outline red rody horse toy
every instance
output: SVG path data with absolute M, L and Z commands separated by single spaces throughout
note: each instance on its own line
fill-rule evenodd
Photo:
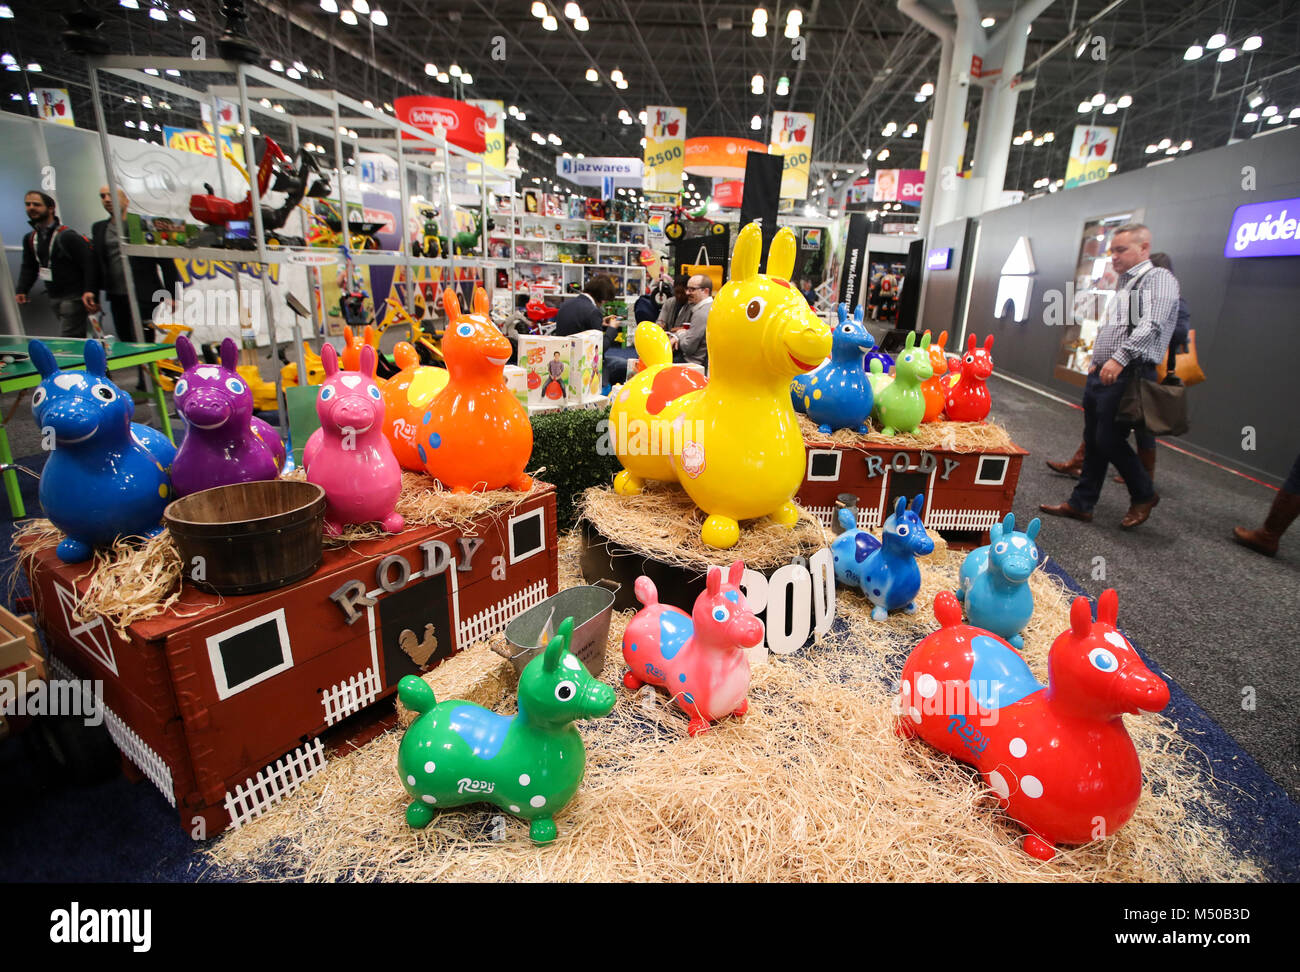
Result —
M 988 415 L 991 408 L 991 399 L 985 382 L 993 371 L 993 360 L 991 354 L 994 336 L 988 335 L 982 348 L 976 347 L 976 337 L 972 332 L 968 337 L 968 349 L 960 360 L 960 374 L 950 381 L 945 400 L 945 416 L 950 421 L 973 422 L 983 421 Z
M 1117 594 L 1110 588 L 1100 595 L 1095 623 L 1086 597 L 1076 598 L 1071 609 L 1071 627 L 1054 641 L 1048 659 L 1049 687 L 1039 684 L 1020 655 L 998 636 L 961 622 L 961 608 L 951 592 L 940 592 L 933 607 L 942 628 L 919 642 L 903 668 L 897 732 L 906 738 L 917 735 L 944 753 L 976 766 L 1011 817 L 1028 828 L 1023 850 L 1044 861 L 1053 858 L 1056 844 L 1080 844 L 1114 833 L 1130 819 L 1142 793 L 1142 773 L 1139 758 L 1123 723 L 1122 713 L 1160 712 L 1171 698 L 1166 683 L 1148 669 L 1116 627 Z
M 690 717 L 688 732 L 692 737 L 709 728 L 709 723 L 729 715 L 743 716 L 748 709 L 749 664 L 742 648 L 758 646 L 764 635 L 764 624 L 750 611 L 739 585 L 745 569 L 742 560 L 732 564 L 725 585 L 720 567 L 709 568 L 705 590 L 697 597 L 691 616 L 673 606 L 658 603 L 656 587 L 648 577 L 640 576 L 635 583 L 636 598 L 644 605 L 624 630 L 623 653 L 630 670 L 624 677 L 624 686 L 633 691 L 648 683 L 665 689 Z

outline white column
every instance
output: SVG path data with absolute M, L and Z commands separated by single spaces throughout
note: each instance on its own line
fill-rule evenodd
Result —
M 938 190 L 931 209 L 931 225 L 939 225 L 955 218 L 960 214 L 961 185 L 955 181 L 960 160 L 964 154 L 965 131 L 964 122 L 967 97 L 971 80 L 970 73 L 972 56 L 982 48 L 979 23 L 980 13 L 974 0 L 953 0 L 957 18 L 944 119 L 941 151 L 937 159 L 932 152 L 930 165 L 935 167 Z M 950 189 L 944 190 L 944 172 L 955 178 L 947 181 Z

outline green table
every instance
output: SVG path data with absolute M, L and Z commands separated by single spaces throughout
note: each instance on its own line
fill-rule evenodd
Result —
M 174 442 L 174 438 L 165 396 L 158 379 L 157 361 L 175 359 L 176 348 L 173 344 L 133 343 L 109 339 L 104 341 L 107 352 L 107 366 L 110 372 L 145 365 L 149 366 L 153 383 L 153 397 L 158 409 L 163 432 Z M 25 358 L 13 362 L 0 364 L 0 394 L 36 387 L 43 380 L 34 365 Z M 42 338 L 42 342 L 51 350 L 61 370 L 84 370 L 84 340 L 72 338 Z M 15 518 L 25 516 L 25 507 L 21 497 L 16 472 L 7 468 L 2 475 L 12 514 Z M 20 353 L 26 356 L 29 338 L 3 334 L 0 338 L 0 363 L 7 354 Z M 5 427 L 0 424 L 0 463 L 13 464 L 13 458 Z

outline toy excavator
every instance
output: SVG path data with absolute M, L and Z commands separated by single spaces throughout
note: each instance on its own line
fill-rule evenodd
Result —
M 280 229 L 305 196 L 320 197 L 328 194 L 330 186 L 312 155 L 301 148 L 297 151 L 297 168 L 291 168 L 291 160 L 272 138 L 264 136 L 265 145 L 257 172 L 257 185 L 260 199 L 270 190 L 284 192 L 287 198 L 279 207 L 262 206 L 263 229 L 268 232 Z M 246 235 L 249 228 L 231 225 L 251 221 L 253 204 L 251 189 L 240 202 L 235 202 L 216 195 L 211 185 L 205 183 L 206 194 L 192 194 L 189 205 L 190 213 L 206 227 L 188 242 L 188 246 L 226 246 L 243 249 L 253 249 L 257 244 Z

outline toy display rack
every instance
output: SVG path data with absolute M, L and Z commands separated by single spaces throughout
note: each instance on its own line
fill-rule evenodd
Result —
M 846 444 L 821 441 L 807 443 L 805 475 L 794 500 L 831 529 L 841 494 L 856 496 L 857 523 L 860 528 L 879 529 L 901 495 L 911 499 L 918 494 L 926 496 L 922 517 L 926 527 L 945 534 L 985 532 L 1012 510 L 1022 462 L 1028 452 L 1013 443 L 1006 447 L 964 452 L 945 448 L 918 448 L 904 437 L 897 444 L 869 442 Z
M 571 292 L 565 288 L 574 283 L 580 289 L 591 273 L 614 273 L 620 282 L 620 296 L 626 296 L 628 284 L 639 276 L 638 294 L 645 293 L 647 269 L 632 257 L 648 246 L 649 228 L 647 223 L 600 220 L 521 213 L 516 208 L 510 234 L 493 234 L 496 240 L 511 239 L 511 251 L 514 255 L 513 265 L 517 268 L 515 287 L 517 291 L 536 291 L 545 296 L 571 297 L 577 295 L 578 289 Z M 520 255 L 521 248 L 530 244 L 542 245 L 544 257 L 547 251 L 559 247 L 584 247 L 594 258 L 594 262 L 563 261 L 556 259 L 530 259 Z M 620 236 L 627 230 L 640 231 L 642 242 L 602 241 L 590 238 L 591 227 L 615 227 Z M 522 232 L 524 228 L 535 224 L 543 226 L 558 223 L 586 234 L 580 238 L 567 238 L 548 235 L 536 236 Z M 522 269 L 537 266 L 561 270 L 557 283 L 544 285 L 528 284 Z M 602 263 L 602 257 L 617 253 L 619 263 Z M 569 269 L 577 270 L 576 274 L 568 274 Z
M 555 487 L 541 483 L 522 502 L 498 504 L 459 528 L 427 526 L 326 550 L 320 567 L 307 579 L 272 591 L 246 596 L 215 596 L 186 584 L 179 601 L 165 613 L 130 624 L 124 637 L 101 616 L 84 622 L 75 618 L 75 605 L 93 577 L 83 564 L 64 564 L 50 548 L 23 559 L 51 656 L 51 669 L 61 677 L 101 683 L 105 723 L 119 748 L 177 810 L 183 827 L 195 838 L 209 837 L 260 814 L 324 766 L 324 735 L 348 717 L 395 693 L 400 678 L 429 668 L 504 628 L 513 617 L 559 590 Z
M 444 233 L 449 239 L 454 232 L 450 191 L 453 158 L 477 164 L 480 186 L 480 216 L 487 225 L 489 185 L 496 185 L 514 198 L 515 175 L 489 166 L 478 156 L 333 90 L 311 89 L 260 67 L 217 59 L 108 56 L 89 59 L 90 84 L 110 192 L 117 193 L 116 162 L 107 129 L 102 76 L 106 75 L 162 91 L 173 97 L 210 107 L 215 129 L 221 100 L 238 105 L 244 156 L 250 167 L 256 158 L 253 139 L 254 115 L 289 128 L 289 149 L 296 154 L 304 131 L 320 136 L 333 153 L 332 181 L 343 213 L 348 213 L 348 190 L 343 177 L 346 159 L 363 150 L 386 152 L 396 157 L 399 172 L 402 251 L 355 250 L 346 231 L 337 251 L 316 247 L 266 245 L 260 194 L 255 178 L 250 183 L 255 248 L 246 251 L 215 247 L 186 248 L 178 252 L 190 257 L 220 262 L 257 264 L 261 275 L 268 265 L 287 263 L 322 264 L 340 250 L 344 264 L 404 266 L 411 280 L 417 267 L 438 267 L 455 280 L 457 265 L 504 270 L 513 276 L 514 261 L 477 258 L 458 260 L 454 253 L 440 258 L 415 257 L 408 248 L 406 220 L 410 210 L 408 172 L 424 173 L 439 190 Z M 176 257 L 176 246 L 124 243 L 123 252 L 131 256 Z M 226 171 L 215 157 L 216 186 L 224 198 L 243 196 L 243 186 L 226 186 Z M 294 317 L 292 342 L 300 374 L 306 374 L 300 322 Z M 277 345 L 270 287 L 262 286 L 271 343 Z M 128 273 L 126 281 L 136 328 L 140 328 L 134 284 Z M 281 427 L 288 428 L 278 374 L 276 378 Z M 316 333 L 323 333 L 314 299 L 310 304 Z M 408 311 L 414 311 L 415 288 L 407 288 Z M 182 82 L 186 75 L 200 80 L 193 86 Z M 412 154 L 412 150 L 433 153 L 428 159 Z M 299 213 L 304 233 L 306 217 Z

